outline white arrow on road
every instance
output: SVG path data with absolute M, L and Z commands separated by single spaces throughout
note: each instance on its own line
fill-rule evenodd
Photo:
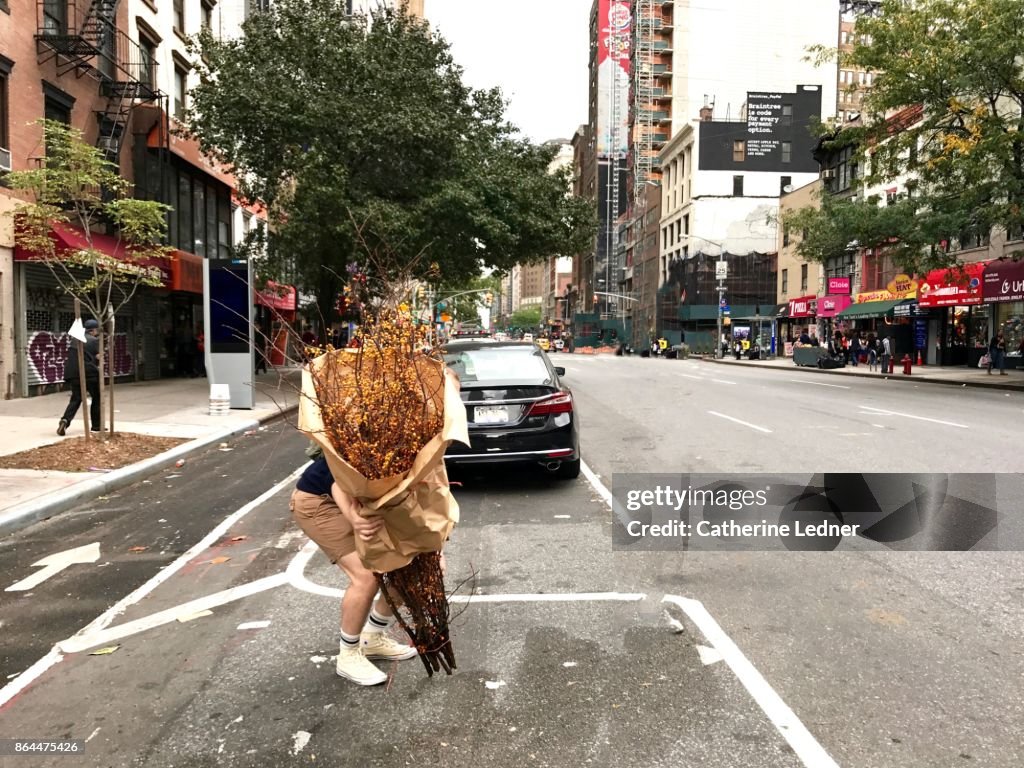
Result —
M 90 544 L 50 555 L 34 563 L 34 567 L 42 567 L 39 571 L 5 589 L 5 591 L 28 591 L 73 564 L 86 564 L 96 562 L 100 557 L 100 547 L 99 542 Z

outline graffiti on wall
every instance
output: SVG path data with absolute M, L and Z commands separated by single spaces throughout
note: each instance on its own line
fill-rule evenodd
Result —
M 65 333 L 56 334 L 46 331 L 32 332 L 28 338 L 27 371 L 28 385 L 33 386 L 48 384 L 58 384 L 64 381 L 64 366 L 72 339 Z M 113 336 L 115 376 L 124 376 L 132 374 L 134 370 L 133 356 L 129 353 L 128 334 L 120 333 Z

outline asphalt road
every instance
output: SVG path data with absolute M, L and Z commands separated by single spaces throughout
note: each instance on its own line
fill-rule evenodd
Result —
M 832 553 L 611 551 L 612 516 L 603 495 L 621 473 L 891 471 L 922 472 L 1020 472 L 1021 396 L 859 380 L 824 388 L 813 374 L 748 371 L 693 362 L 562 356 L 582 415 L 584 459 L 597 477 L 568 482 L 512 471 L 461 476 L 462 521 L 449 548 L 450 585 L 461 584 L 453 639 L 459 666 L 454 676 L 428 678 L 417 660 L 394 665 L 388 687 L 362 690 L 333 676 L 338 599 L 344 580 L 297 532 L 287 514 L 288 476 L 303 463 L 303 439 L 287 429 L 271 429 L 108 498 L 0 542 L 0 579 L 10 585 L 34 572 L 31 564 L 52 552 L 99 541 L 102 555 L 97 563 L 73 565 L 25 593 L 2 593 L 3 675 L 14 675 L 0 696 L 0 738 L 89 739 L 83 757 L 5 757 L 2 765 L 225 766 L 828 766 L 1017 766 L 1024 762 L 1024 559 L 1013 553 L 906 553 L 847 548 Z M 59 654 L 47 650 L 92 624 Z

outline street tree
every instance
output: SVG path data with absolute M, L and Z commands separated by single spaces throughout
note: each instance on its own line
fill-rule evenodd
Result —
M 842 128 L 826 140 L 826 148 L 856 147 L 861 184 L 875 186 L 906 177 L 909 194 L 887 206 L 875 197 L 842 202 L 823 193 L 820 210 L 804 209 L 787 220 L 791 229 L 807 232 L 796 248 L 805 257 L 819 262 L 840 254 L 849 246 L 885 248 L 905 271 L 921 273 L 953 262 L 957 248 L 969 239 L 985 238 L 994 230 L 1004 230 L 1019 238 L 1024 219 L 1024 5 L 1018 0 L 883 0 L 879 13 L 857 19 L 854 49 L 839 57 L 842 68 L 858 68 L 877 73 L 874 84 L 863 96 L 862 125 Z M 818 49 L 813 52 L 823 59 L 836 53 Z
M 103 382 L 108 361 L 104 352 L 114 332 L 114 318 L 142 286 L 159 287 L 162 283 L 161 263 L 170 259 L 171 249 L 162 244 L 165 237 L 167 205 L 129 197 L 131 185 L 97 148 L 85 142 L 80 131 L 59 121 L 43 120 L 39 122 L 46 153 L 38 168 L 6 174 L 5 183 L 27 201 L 15 207 L 15 242 L 39 264 L 45 265 L 63 291 L 77 299 L 100 324 L 99 351 L 101 414 L 104 402 L 108 403 L 107 425 L 109 435 L 114 432 L 113 388 L 114 384 L 113 343 L 109 343 L 109 394 Z M 71 225 L 81 234 L 85 247 L 71 249 L 60 247 L 53 236 L 54 225 Z M 94 230 L 103 226 L 115 233 L 117 257 L 95 246 Z M 86 437 L 90 431 L 86 420 Z
M 509 319 L 509 324 L 511 327 L 529 331 L 536 330 L 540 324 L 541 318 L 541 310 L 540 306 L 529 306 L 513 312 Z
M 245 21 L 243 38 L 220 41 L 207 30 L 197 38 L 199 83 L 190 93 L 189 129 L 204 148 L 234 168 L 244 195 L 269 204 L 272 234 L 267 268 L 295 278 L 316 294 L 325 317 L 349 265 L 360 261 L 361 247 L 354 233 L 360 229 L 370 242 L 385 242 L 409 263 L 425 252 L 422 270 L 435 263 L 442 282 L 457 285 L 489 268 L 505 269 L 561 252 L 575 253 L 589 243 L 595 229 L 594 210 L 583 200 L 566 195 L 567 172 L 548 173 L 556 148 L 531 144 L 504 118 L 505 104 L 498 89 L 478 90 L 468 87 L 445 39 L 400 10 L 379 9 L 368 20 L 348 15 L 346 0 L 281 0 Z

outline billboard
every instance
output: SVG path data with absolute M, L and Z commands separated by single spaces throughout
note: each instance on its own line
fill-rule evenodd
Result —
M 597 157 L 626 157 L 628 150 L 629 83 L 630 61 L 631 19 L 630 3 L 623 0 L 599 0 L 597 24 L 598 51 L 597 56 L 598 78 Z

